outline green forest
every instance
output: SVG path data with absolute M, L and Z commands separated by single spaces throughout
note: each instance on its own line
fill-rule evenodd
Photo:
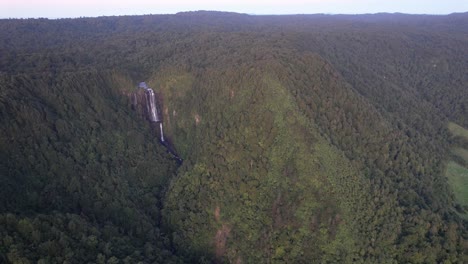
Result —
M 123 16 L 67 19 L 0 19 L 0 263 L 446 263 L 468 263 L 468 13 L 435 16 L 394 14 L 356 15 L 307 15 L 259 16 L 222 12 L 197 11 L 166 15 Z M 132 101 L 140 82 L 145 82 L 156 92 L 162 113 L 166 143 L 161 145 L 158 129 Z

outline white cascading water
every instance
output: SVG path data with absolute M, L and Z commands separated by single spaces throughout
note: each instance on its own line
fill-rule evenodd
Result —
M 148 111 L 149 119 L 151 122 L 156 122 L 160 121 L 158 118 L 156 105 L 154 93 L 152 89 L 148 88 L 147 90 L 146 88 L 147 95 L 146 93 L 147 103 L 147 107 Z
M 148 117 L 151 122 L 160 122 L 160 129 L 161 141 L 164 142 L 164 136 L 163 132 L 162 123 L 158 114 L 158 111 L 155 98 L 154 91 L 150 88 L 146 88 L 146 95 L 147 103 Z
M 164 137 L 162 123 L 161 121 L 160 125 L 160 129 L 161 141 L 164 142 Z
M 169 144 L 165 142 L 162 122 L 162 118 L 160 110 L 158 112 L 158 107 L 154 91 L 150 88 L 149 89 L 145 82 L 141 82 L 139 86 L 139 88 L 143 88 L 145 91 L 145 95 L 147 108 L 148 118 L 150 122 L 158 123 L 159 121 L 160 133 L 160 138 L 162 145 L 166 146 L 168 152 L 172 154 L 175 159 L 181 164 L 183 161 L 172 148 Z

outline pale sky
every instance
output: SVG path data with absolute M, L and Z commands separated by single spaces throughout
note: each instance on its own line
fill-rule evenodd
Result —
M 171 14 L 183 11 L 210 10 L 235 12 L 253 14 L 313 14 L 317 13 L 338 14 L 354 14 L 388 12 L 397 12 L 415 14 L 447 14 L 455 12 L 468 12 L 468 0 L 282 0 L 210 0 L 122 0 L 0 0 L 0 18 L 35 18 L 40 17 L 55 18 L 88 17 L 120 15 L 165 14 Z

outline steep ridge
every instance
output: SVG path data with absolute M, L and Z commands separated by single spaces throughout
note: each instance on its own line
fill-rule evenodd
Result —
M 275 256 L 280 260 L 298 260 L 302 252 L 310 252 L 304 259 L 321 258 L 337 261 L 346 256 L 348 260 L 361 258 L 381 262 L 425 259 L 429 261 L 435 261 L 462 249 L 463 244 L 452 240 L 449 253 L 439 252 L 437 246 L 441 235 L 438 230 L 449 230 L 447 235 L 463 228 L 455 221 L 448 225 L 431 202 L 444 203 L 438 195 L 449 200 L 447 183 L 441 172 L 443 168 L 440 158 L 433 158 L 423 149 L 431 146 L 429 141 L 415 142 L 410 134 L 406 134 L 383 116 L 370 100 L 357 93 L 328 62 L 313 54 L 303 54 L 300 58 L 285 49 L 269 54 L 256 53 L 258 57 L 269 58 L 255 64 L 233 69 L 209 69 L 194 74 L 186 73 L 174 74 L 175 70 L 161 71 L 157 79 L 165 92 L 170 106 L 192 105 L 190 109 L 174 108 L 165 109 L 172 130 L 186 155 L 196 157 L 181 171 L 170 192 L 166 209 L 169 225 L 175 225 L 175 240 L 192 241 L 191 245 L 182 242 L 183 247 L 220 256 L 215 242 L 218 236 L 224 237 L 221 251 L 229 261 L 240 259 L 251 261 L 261 261 Z M 344 201 L 330 195 L 321 201 L 328 201 L 327 208 L 339 208 L 345 204 L 350 208 L 354 208 L 354 215 L 343 221 L 347 223 L 362 223 L 352 228 L 356 242 L 348 238 L 345 243 L 356 243 L 360 253 L 353 255 L 353 246 L 345 246 L 350 250 L 340 256 L 326 254 L 321 250 L 301 249 L 292 254 L 292 249 L 277 248 L 266 242 L 262 245 L 245 243 L 246 233 L 263 242 L 269 232 L 259 227 L 256 231 L 243 231 L 242 235 L 222 236 L 217 232 L 232 233 L 239 232 L 233 223 L 221 222 L 211 214 L 222 215 L 223 207 L 221 201 L 227 201 L 229 219 L 243 219 L 238 221 L 245 224 L 249 213 L 235 208 L 244 208 L 245 204 L 237 204 L 235 198 L 228 200 L 229 196 L 244 197 L 240 188 L 225 189 L 228 183 L 237 186 L 256 186 L 241 177 L 252 177 L 248 168 L 265 168 L 252 176 L 259 182 L 273 170 L 268 164 L 284 164 L 261 151 L 262 141 L 271 142 L 263 149 L 267 154 L 275 149 L 273 142 L 280 141 L 281 136 L 274 136 L 279 126 L 274 120 L 284 112 L 291 116 L 298 115 L 307 120 L 306 125 L 315 128 L 301 139 L 283 135 L 288 141 L 287 145 L 295 145 L 290 140 L 301 142 L 305 146 L 313 146 L 313 139 L 324 143 L 323 149 L 308 157 L 312 160 L 329 149 L 341 149 L 354 169 L 349 169 L 360 179 L 353 183 L 340 179 L 342 188 L 338 197 L 346 197 Z M 274 222 L 275 216 L 260 214 L 258 204 L 295 203 L 295 195 L 285 196 L 283 192 L 279 194 L 245 199 L 257 207 L 250 219 L 258 220 L 244 227 L 265 226 Z M 267 111 L 255 106 L 289 97 L 295 107 L 274 111 L 266 107 Z M 266 96 L 264 91 L 273 89 L 271 77 L 285 94 Z M 302 245 L 308 245 L 307 236 L 313 237 L 314 230 L 310 228 L 308 233 L 295 241 Z M 283 159 L 288 160 L 285 144 L 280 146 Z M 207 227 L 188 234 L 183 230 L 192 230 L 192 226 Z M 199 193 L 188 197 L 185 204 L 182 194 Z M 239 241 L 232 241 L 233 249 L 229 250 L 229 244 L 233 236 Z M 334 243 L 323 243 L 340 247 L 342 241 Z M 414 229 L 424 221 L 425 228 Z M 269 186 L 259 193 L 268 192 L 273 186 Z M 318 171 L 317 167 L 310 167 L 308 171 Z M 251 153 L 262 153 L 258 156 L 250 157 Z M 217 153 L 215 159 L 207 153 Z M 417 209 L 413 204 L 420 204 L 422 209 Z M 297 215 L 289 210 L 285 215 Z M 296 222 L 292 218 L 288 218 L 287 223 Z M 423 251 L 424 255 L 415 254 L 415 251 Z M 255 160 L 263 161 L 255 167 Z M 346 195 L 357 195 L 358 200 Z M 213 219 L 208 224 L 202 219 Z M 334 230 L 330 225 L 323 230 Z M 295 168 L 292 174 L 301 174 Z M 415 154 L 420 156 L 415 159 L 410 157 Z M 257 186 L 252 193 L 262 189 Z M 422 241 L 430 242 L 422 247 Z M 261 254 L 258 248 L 266 248 Z M 283 259 L 282 250 L 288 258 Z M 229 170 L 237 171 L 232 176 Z M 246 244 L 245 248 L 234 248 Z M 272 132 L 267 129 L 273 124 Z M 296 155 L 292 160 L 300 160 Z M 223 193 L 217 196 L 212 193 Z M 349 204 L 353 199 L 355 204 Z
M 466 222 L 460 216 L 467 212 L 456 201 L 444 175 L 450 155 L 449 148 L 464 147 L 448 133 L 447 122 L 452 121 L 466 127 L 466 29 L 461 22 L 467 15 L 443 16 L 370 15 L 366 16 L 257 16 L 204 12 L 193 12 L 169 16 L 114 17 L 56 21 L 38 20 L 0 21 L 0 115 L 2 122 L 0 137 L 1 202 L 0 209 L 0 262 L 160 262 L 262 262 L 403 263 L 466 263 L 468 254 Z M 143 117 L 131 109 L 134 84 L 146 79 L 163 102 L 162 112 L 166 135 L 185 161 L 181 167 L 158 142 L 159 137 Z
M 372 191 L 369 179 L 359 169 L 357 164 L 351 162 L 327 140 L 314 118 L 309 119 L 302 113 L 297 101 L 276 71 L 299 70 L 294 66 L 283 67 L 283 60 L 270 60 L 251 66 L 207 70 L 194 76 L 189 73 L 168 76 L 165 81 L 160 75 L 154 78 L 166 95 L 168 106 L 167 113 L 177 112 L 169 117 L 177 148 L 185 149 L 186 162 L 169 190 L 165 208 L 165 217 L 168 226 L 174 230 L 174 242 L 187 252 L 211 253 L 217 260 L 255 262 L 263 262 L 270 258 L 276 261 L 305 261 L 312 259 L 327 261 L 349 261 L 363 257 L 371 258 L 371 252 L 359 251 L 364 237 L 371 234 L 359 222 L 365 216 L 370 221 L 381 221 L 365 215 L 367 211 L 380 211 L 387 219 L 379 225 L 380 232 L 373 234 L 372 246 L 383 248 L 394 243 L 401 218 L 396 207 L 395 196 L 388 193 L 377 194 Z M 323 68 L 325 63 L 317 56 L 307 63 L 316 76 L 327 76 L 331 74 Z M 392 259 L 394 251 L 374 252 L 382 259 Z M 373 195 L 382 199 L 386 195 L 385 207 L 371 202 Z M 317 86 L 320 98 L 330 83 Z M 191 109 L 179 113 L 177 105 L 192 105 Z M 189 146 L 180 146 L 183 142 L 190 142 Z M 324 109 L 317 109 L 323 115 Z
M 162 192 L 177 165 L 157 141 L 148 124 L 131 111 L 119 90 L 124 85 L 115 82 L 116 73 L 90 71 L 59 74 L 53 78 L 32 75 L 0 76 L 1 90 L 0 104 L 2 123 L 7 124 L 0 128 L 1 185 L 0 230 L 2 242 L 0 262 L 44 261 L 49 262 L 91 262 L 114 259 L 127 259 L 132 262 L 144 259 L 158 261 L 175 259 L 170 252 L 170 246 L 160 233 L 159 227 Z M 147 249 L 147 255 L 134 254 Z
M 444 240 L 450 240 L 448 236 L 467 225 L 463 221 L 454 220 L 449 211 L 454 208 L 446 205 L 455 203 L 444 172 L 447 165 L 450 137 L 446 127 L 449 120 L 464 123 L 467 115 L 465 106 L 468 100 L 464 85 L 467 76 L 464 72 L 463 62 L 460 58 L 465 57 L 466 51 L 460 44 L 467 40 L 465 33 L 448 36 L 443 33 L 436 33 L 425 37 L 425 42 L 420 42 L 421 34 L 402 26 L 373 24 L 365 31 L 359 28 L 349 28 L 346 33 L 339 30 L 335 32 L 320 32 L 319 36 L 304 32 L 296 43 L 303 50 L 312 50 L 327 58 L 332 66 L 352 88 L 365 98 L 393 128 L 396 133 L 393 137 L 374 137 L 378 140 L 387 140 L 376 145 L 386 148 L 373 153 L 362 144 L 350 144 L 354 148 L 344 147 L 348 149 L 361 150 L 366 166 L 377 169 L 372 178 L 388 181 L 383 185 L 396 186 L 389 189 L 398 190 L 398 202 L 405 218 L 402 229 L 407 230 L 400 239 L 402 250 L 406 247 L 409 252 L 414 252 L 416 247 L 426 242 L 428 247 L 425 252 L 426 261 L 432 262 L 440 238 L 437 232 L 443 231 Z M 347 129 L 340 129 L 329 133 L 343 140 Z M 412 253 L 406 253 L 416 262 L 425 258 Z M 345 34 L 351 34 L 347 43 L 338 41 Z M 362 142 L 357 134 L 349 138 L 351 142 Z M 464 29 L 454 25 L 453 30 L 461 33 Z M 452 240 L 451 244 L 463 245 L 463 242 Z M 372 133 L 362 131 L 360 135 L 372 135 Z M 376 156 L 383 151 L 389 154 Z M 396 50 L 400 51 L 392 55 L 388 54 Z M 425 234 L 424 238 L 414 233 Z M 373 137 L 366 136 L 366 141 Z M 420 227 L 425 222 L 426 228 Z M 451 222 L 447 226 L 444 221 Z
M 283 76 L 296 95 L 301 110 L 314 121 L 329 138 L 331 143 L 344 151 L 346 156 L 361 166 L 362 172 L 371 183 L 372 207 L 379 212 L 371 222 L 373 227 L 364 232 L 374 237 L 376 225 L 380 233 L 375 240 L 383 244 L 366 245 L 365 248 L 370 248 L 368 259 L 375 257 L 380 258 L 384 255 L 395 257 L 401 261 L 408 257 L 417 258 L 411 247 L 418 247 L 425 252 L 427 259 L 442 258 L 444 254 L 437 256 L 432 247 L 438 243 L 438 235 L 431 241 L 435 231 L 429 228 L 448 228 L 440 218 L 444 200 L 449 201 L 447 182 L 440 170 L 443 168 L 440 156 L 430 154 L 425 149 L 436 146 L 437 142 L 427 141 L 418 142 L 409 134 L 405 134 L 381 114 L 378 107 L 374 107 L 372 101 L 359 95 L 327 62 L 320 63 L 318 68 L 310 65 L 311 56 L 303 56 L 302 60 L 297 58 L 298 63 L 306 66 Z M 419 223 L 427 221 L 426 228 L 417 231 L 426 234 L 422 237 L 413 233 L 407 225 L 413 225 L 416 218 Z M 315 83 L 313 89 L 305 89 L 303 82 Z M 422 241 L 430 241 L 424 249 L 416 244 Z M 397 241 L 401 243 L 394 251 L 388 248 Z M 319 68 L 324 69 L 324 74 L 316 76 Z M 463 228 L 458 224 L 454 223 L 452 227 Z M 429 204 L 436 201 L 441 204 Z M 277 71 L 278 76 L 282 76 L 280 71 Z M 413 206 L 417 203 L 421 208 Z M 401 252 L 411 252 L 405 255 Z

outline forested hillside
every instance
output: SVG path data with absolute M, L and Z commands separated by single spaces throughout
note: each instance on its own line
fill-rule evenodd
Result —
M 350 16 L 338 15 L 258 16 L 216 12 L 190 12 L 180 14 L 48 20 L 44 19 L 0 20 L 0 262 L 16 263 L 260 263 L 468 263 L 468 160 L 468 14 L 437 16 L 386 14 Z M 156 92 L 163 114 L 164 132 L 170 146 L 185 161 L 180 164 L 159 140 L 155 129 L 140 112 L 132 108 L 131 95 L 143 80 Z

